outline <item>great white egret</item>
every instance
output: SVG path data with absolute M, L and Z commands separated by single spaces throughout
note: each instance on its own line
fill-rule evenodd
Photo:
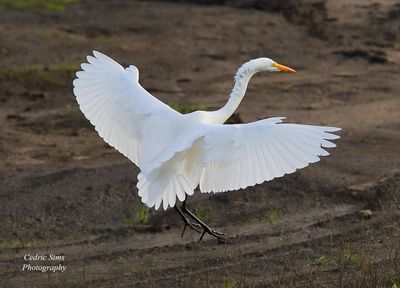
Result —
M 93 51 L 93 56 L 87 56 L 88 63 L 81 64 L 82 71 L 77 72 L 73 91 L 81 110 L 94 126 L 99 135 L 110 145 L 114 147 L 140 168 L 137 186 L 142 202 L 156 210 L 162 205 L 164 209 L 175 207 L 187 226 L 199 232 L 203 229 L 200 241 L 206 233 L 222 239 L 223 234 L 211 229 L 186 208 L 185 203 L 187 195 L 192 195 L 196 187 L 200 186 L 200 192 L 223 192 L 255 185 L 293 172 L 320 160 L 320 156 L 330 155 L 324 148 L 332 148 L 336 145 L 329 141 L 340 137 L 332 133 L 341 129 L 334 127 L 281 123 L 285 117 L 275 117 L 244 124 L 227 125 L 223 124 L 234 112 L 244 96 L 249 80 L 255 73 L 263 71 L 274 71 L 296 72 L 292 69 L 279 64 L 268 58 L 260 58 L 249 61 L 241 66 L 234 77 L 234 85 L 228 101 L 222 108 L 216 111 L 196 111 L 192 113 L 182 114 L 174 110 L 153 96 L 140 85 L 138 69 L 132 65 L 124 69 L 121 65 L 109 57 L 97 51 Z M 183 201 L 182 210 L 175 204 L 177 199 Z

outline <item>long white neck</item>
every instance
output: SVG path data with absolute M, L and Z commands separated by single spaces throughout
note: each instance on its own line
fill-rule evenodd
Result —
M 260 59 L 254 59 L 242 65 L 238 70 L 234 78 L 234 85 L 230 94 L 228 102 L 220 109 L 216 111 L 209 112 L 210 122 L 217 124 L 218 123 L 222 124 L 232 115 L 237 108 L 241 102 L 245 94 L 249 80 L 256 73 L 262 71 L 262 64 Z

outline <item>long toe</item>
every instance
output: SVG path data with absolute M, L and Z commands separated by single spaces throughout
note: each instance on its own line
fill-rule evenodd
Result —
M 226 236 L 226 234 L 218 231 L 212 230 L 211 231 L 215 234 L 223 236 Z
M 201 237 L 199 238 L 199 242 L 201 241 L 206 233 L 210 235 L 215 237 L 220 240 L 224 240 L 225 242 L 225 234 L 221 232 L 213 230 L 207 225 L 203 222 L 195 215 L 189 210 L 186 207 L 186 203 L 184 202 L 182 206 L 182 209 L 184 213 L 185 213 L 193 219 L 196 223 L 198 225 L 203 229 Z
M 204 227 L 203 233 L 202 234 L 200 238 L 199 237 L 199 242 L 202 241 L 203 238 L 206 233 L 210 235 L 211 236 L 215 237 L 219 241 L 225 242 L 227 240 L 221 235 L 226 235 L 224 234 L 208 228 Z

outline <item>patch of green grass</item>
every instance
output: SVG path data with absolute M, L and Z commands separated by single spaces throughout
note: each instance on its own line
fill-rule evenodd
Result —
M 7 249 L 20 248 L 24 248 L 31 247 L 33 244 L 33 242 L 29 242 L 18 240 L 0 240 L 0 251 L 3 250 Z
M 134 223 L 133 219 L 129 216 L 125 216 L 123 219 L 123 223 L 122 224 L 124 229 L 128 230 L 133 228 L 134 224 Z
M 144 265 L 151 268 L 155 268 L 159 266 L 159 259 L 153 256 L 150 257 L 144 260 L 144 263 L 145 261 Z
M 289 238 L 285 235 L 279 235 L 278 237 L 278 241 L 280 245 L 282 245 L 286 243 L 288 239 Z
M 351 264 L 356 264 L 360 262 L 361 260 L 361 256 L 352 252 L 350 249 L 344 249 L 342 252 L 344 259 L 350 263 Z
M 310 265 L 311 266 L 325 266 L 333 263 L 334 259 L 334 257 L 328 255 L 324 256 L 326 255 L 319 257 L 314 259 Z
M 120 265 L 125 264 L 126 260 L 121 256 L 119 256 L 112 261 L 115 265 L 116 264 Z
M 266 218 L 268 222 L 272 225 L 274 225 L 276 223 L 280 216 L 279 213 L 280 215 L 279 211 L 274 209 L 275 210 L 273 210 L 266 215 Z
M 233 288 L 234 286 L 234 280 L 232 278 L 228 278 L 226 281 L 225 286 L 227 288 Z
M 63 62 L 55 64 L 49 66 L 49 70 L 52 71 L 66 73 L 74 73 L 80 70 L 80 64 L 74 63 Z
M 21 92 L 27 89 L 46 89 L 53 88 L 70 87 L 75 72 L 79 70 L 79 65 L 72 63 L 61 63 L 48 66 L 46 66 L 39 64 L 19 66 L 0 68 L 0 88 L 7 89 L 11 89 L 15 92 Z
M 208 215 L 207 211 L 204 210 L 196 209 L 195 212 L 196 217 L 200 219 L 200 220 L 204 222 L 208 220 Z
M 350 249 L 346 248 L 341 251 L 340 252 L 336 257 L 328 255 L 324 255 L 316 258 L 308 265 L 306 266 L 324 266 L 332 264 L 334 264 L 339 267 L 340 266 L 344 266 L 361 263 L 360 262 L 361 260 L 361 256 L 352 252 Z
M 141 266 L 136 263 L 133 263 L 127 259 L 122 256 L 118 256 L 117 258 L 113 259 L 112 263 L 115 265 L 118 265 L 123 267 L 129 271 L 131 273 L 136 273 L 134 272 L 139 271 L 143 270 Z
M 78 0 L 0 0 L 0 11 L 5 10 L 20 10 L 24 11 L 35 10 L 39 10 L 39 9 L 43 10 L 64 11 L 66 5 L 73 4 L 78 2 Z
M 136 213 L 137 219 L 140 223 L 145 224 L 147 224 L 149 222 L 150 218 L 150 209 L 148 207 L 144 206 L 140 207 L 139 207 Z
M 5 55 L 9 52 L 10 48 L 10 44 L 6 41 L 0 38 L 0 55 Z

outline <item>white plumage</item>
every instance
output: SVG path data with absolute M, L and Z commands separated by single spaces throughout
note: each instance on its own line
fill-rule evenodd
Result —
M 128 158 L 141 169 L 138 180 L 139 195 L 144 203 L 157 210 L 162 203 L 164 209 L 174 206 L 177 198 L 182 202 L 200 184 L 200 192 L 220 192 L 247 187 L 291 173 L 312 163 L 319 161 L 319 157 L 330 155 L 324 148 L 336 147 L 331 141 L 340 137 L 331 133 L 341 128 L 281 123 L 284 117 L 276 117 L 245 124 L 227 125 L 223 124 L 236 109 L 243 97 L 249 80 L 253 74 L 262 71 L 295 71 L 268 58 L 259 58 L 245 63 L 237 72 L 233 89 L 228 102 L 223 108 L 213 112 L 199 111 L 182 115 L 154 97 L 139 84 L 139 73 L 137 68 L 132 65 L 125 69 L 119 64 L 104 54 L 94 51 L 94 56 L 87 56 L 88 62 L 81 65 L 83 71 L 77 72 L 74 82 L 74 93 L 81 110 L 102 138 Z

